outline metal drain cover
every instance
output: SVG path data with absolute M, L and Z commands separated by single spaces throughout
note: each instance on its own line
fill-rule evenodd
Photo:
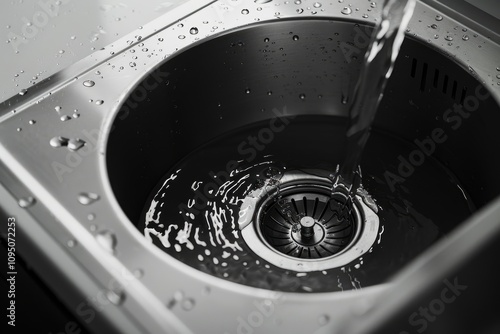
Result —
M 332 181 L 315 173 L 292 171 L 282 175 L 279 180 L 271 180 L 258 189 L 253 190 L 246 196 L 240 209 L 239 224 L 243 238 L 252 251 L 265 260 L 283 269 L 306 272 L 330 269 L 344 266 L 369 251 L 377 238 L 379 226 L 379 219 L 376 213 L 376 208 L 370 200 L 369 195 L 363 190 L 358 191 L 347 216 L 340 215 L 331 206 L 331 191 Z
M 298 258 L 311 259 L 325 258 L 341 252 L 353 239 L 356 228 L 355 217 L 351 215 L 350 219 L 339 219 L 336 213 L 329 205 L 330 198 L 327 193 L 321 193 L 318 188 L 316 192 L 303 192 L 297 193 L 293 191 L 287 195 L 283 194 L 280 200 L 271 202 L 265 209 L 259 220 L 258 228 L 262 236 L 272 248 L 283 254 Z

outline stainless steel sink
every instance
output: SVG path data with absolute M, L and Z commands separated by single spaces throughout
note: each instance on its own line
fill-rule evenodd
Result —
M 143 221 L 145 204 L 160 180 L 167 180 L 166 173 L 213 139 L 258 124 L 267 124 L 278 116 L 313 117 L 325 123 L 332 119 L 342 124 L 348 111 L 349 97 L 355 83 L 371 29 L 379 15 L 379 4 L 355 0 L 348 2 L 282 1 L 189 1 L 133 33 L 1 104 L 0 111 L 0 211 L 6 216 L 16 216 L 18 231 L 26 245 L 19 252 L 84 325 L 97 332 L 146 333 L 176 332 L 301 333 L 359 333 L 388 330 L 413 332 L 424 326 L 408 320 L 414 309 L 439 297 L 442 281 L 453 282 L 457 272 L 470 273 L 469 263 L 481 263 L 486 279 L 463 273 L 470 288 L 454 303 L 447 304 L 446 313 L 426 322 L 429 332 L 445 332 L 473 325 L 467 320 L 449 320 L 470 310 L 459 303 L 486 298 L 468 291 L 481 291 L 481 278 L 493 283 L 495 274 L 486 264 L 494 258 L 489 242 L 499 239 L 499 158 L 494 154 L 500 143 L 496 124 L 500 121 L 500 45 L 489 29 L 460 19 L 455 11 L 419 2 L 373 127 L 373 133 L 408 144 L 415 149 L 392 155 L 384 153 L 389 139 L 370 145 L 363 161 L 366 165 L 379 164 L 368 171 L 367 190 L 383 183 L 385 191 L 397 194 L 410 193 L 417 182 L 412 178 L 426 159 L 451 172 L 446 176 L 458 182 L 461 199 L 439 197 L 429 183 L 417 197 L 419 207 L 444 208 L 435 218 L 439 231 L 420 243 L 411 244 L 412 232 L 404 230 L 387 248 L 404 248 L 403 256 L 395 252 L 363 265 L 358 273 L 369 283 L 339 292 L 331 288 L 311 292 L 268 288 L 255 284 L 245 284 L 201 269 L 145 239 Z M 300 132 L 287 137 L 297 160 L 315 160 L 308 147 L 302 147 Z M 404 228 L 404 218 L 386 220 L 383 200 L 379 201 L 381 221 L 374 234 L 383 237 L 383 226 Z M 331 157 L 319 158 L 314 167 L 326 161 L 327 169 L 340 162 L 340 147 Z M 350 269 L 348 262 L 331 270 Z M 485 316 L 485 323 L 494 326 L 493 317 Z M 401 167 L 401 155 L 411 164 Z

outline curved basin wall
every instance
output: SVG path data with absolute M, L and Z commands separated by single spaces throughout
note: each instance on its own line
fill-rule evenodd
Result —
M 108 140 L 107 163 L 111 185 L 123 210 L 133 223 L 138 222 L 144 205 L 151 191 L 164 174 L 185 156 L 200 146 L 221 135 L 257 122 L 271 119 L 278 114 L 299 115 L 346 116 L 348 111 L 348 98 L 354 87 L 366 45 L 359 39 L 360 33 L 368 34 L 371 29 L 353 22 L 318 20 L 294 20 L 260 24 L 225 33 L 207 41 L 201 41 L 158 66 L 162 73 L 168 72 L 168 77 L 159 87 L 151 88 L 142 99 L 136 98 L 145 92 L 133 91 L 118 113 Z M 445 55 L 426 44 L 411 38 L 406 38 L 374 123 L 373 130 L 406 141 L 425 154 L 425 159 L 436 159 L 451 172 L 462 185 L 464 193 L 479 208 L 498 194 L 500 159 L 491 148 L 500 146 L 500 137 L 496 128 L 500 120 L 499 106 L 470 72 Z M 418 163 L 413 170 L 400 173 L 401 157 L 409 161 L 412 150 L 394 156 L 394 163 L 387 166 L 387 171 L 402 178 L 393 185 L 405 187 L 405 181 L 418 171 Z M 154 72 L 135 88 L 144 90 L 145 83 L 155 79 Z M 431 183 L 427 188 L 430 200 L 439 201 L 433 195 Z M 379 178 L 387 180 L 383 173 Z

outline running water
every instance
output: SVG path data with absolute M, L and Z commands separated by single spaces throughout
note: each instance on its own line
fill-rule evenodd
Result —
M 346 155 L 335 175 L 332 190 L 332 198 L 342 204 L 339 217 L 349 212 L 343 208 L 350 207 L 350 201 L 361 181 L 361 175 L 359 165 L 362 153 L 370 134 L 370 129 L 387 82 L 392 73 L 397 56 L 404 38 L 404 32 L 413 13 L 416 0 L 385 0 L 380 23 L 376 26 L 366 53 L 359 78 L 354 91 L 352 104 L 349 111 L 350 118 L 349 125 L 346 135 L 347 139 Z

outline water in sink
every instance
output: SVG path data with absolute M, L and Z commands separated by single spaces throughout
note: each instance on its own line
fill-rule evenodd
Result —
M 363 186 L 376 201 L 379 207 L 380 227 L 377 240 L 370 251 L 344 267 L 307 273 L 282 269 L 268 263 L 251 251 L 242 238 L 237 224 L 241 202 L 247 192 L 272 176 L 268 168 L 273 167 L 283 171 L 295 169 L 317 169 L 330 171 L 341 162 L 342 150 L 338 143 L 345 139 L 345 117 L 319 116 L 299 116 L 274 120 L 255 123 L 215 139 L 187 156 L 173 167 L 157 185 L 146 204 L 139 227 L 148 239 L 171 256 L 186 264 L 211 275 L 233 282 L 261 288 L 283 291 L 306 292 L 340 291 L 360 288 L 385 282 L 389 277 L 471 214 L 471 204 L 461 191 L 460 185 L 447 168 L 431 158 L 419 167 L 404 183 L 393 190 L 383 176 L 385 171 L 394 169 L 402 152 L 412 152 L 415 148 L 414 144 L 374 130 L 363 154 Z

